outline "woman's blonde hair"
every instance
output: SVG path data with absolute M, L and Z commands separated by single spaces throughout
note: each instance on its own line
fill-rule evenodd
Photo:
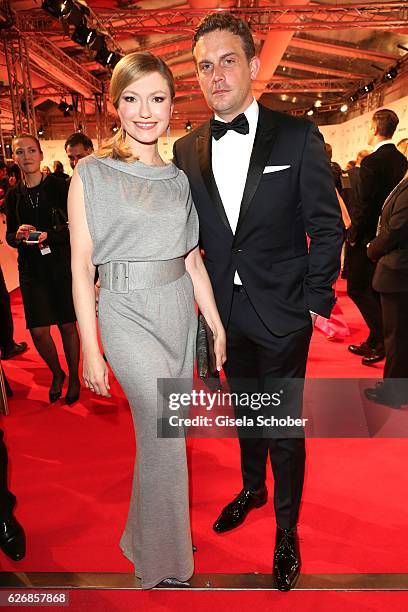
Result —
M 172 100 L 174 99 L 175 93 L 174 77 L 166 63 L 160 58 L 148 52 L 133 52 L 123 57 L 114 68 L 111 79 L 109 92 L 111 101 L 117 110 L 122 93 L 130 84 L 139 79 L 152 73 L 157 72 L 162 75 L 167 82 Z M 124 161 L 130 161 L 134 158 L 132 153 L 125 143 L 126 132 L 120 127 L 114 136 L 103 146 L 97 152 L 97 156 L 102 157 L 111 157 L 114 159 L 120 159 Z

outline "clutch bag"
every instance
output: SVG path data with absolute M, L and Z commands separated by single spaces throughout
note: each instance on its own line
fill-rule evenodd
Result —
M 212 391 L 221 388 L 220 377 L 216 365 L 216 359 L 214 349 L 214 343 L 212 331 L 208 325 L 202 313 L 199 313 L 198 320 L 198 326 L 196 347 L 197 367 L 197 371 L 199 378 L 203 380 Z

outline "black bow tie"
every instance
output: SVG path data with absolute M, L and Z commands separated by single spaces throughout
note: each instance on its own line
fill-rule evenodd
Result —
M 218 140 L 226 134 L 228 130 L 233 130 L 241 134 L 249 134 L 249 126 L 248 121 L 244 113 L 241 113 L 230 122 L 222 122 L 212 118 L 210 122 L 211 133 L 213 138 L 216 140 Z

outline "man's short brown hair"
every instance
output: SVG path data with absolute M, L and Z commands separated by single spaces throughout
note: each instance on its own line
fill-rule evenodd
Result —
M 255 55 L 255 44 L 251 32 L 247 23 L 228 12 L 218 12 L 216 13 L 211 13 L 202 19 L 194 33 L 192 48 L 193 53 L 197 43 L 200 38 L 209 33 L 218 30 L 223 30 L 228 31 L 240 37 L 245 54 L 249 62 Z
M 399 118 L 395 112 L 389 109 L 382 109 L 375 112 L 371 120 L 375 123 L 379 135 L 388 138 L 392 138 L 395 131 L 399 122 Z

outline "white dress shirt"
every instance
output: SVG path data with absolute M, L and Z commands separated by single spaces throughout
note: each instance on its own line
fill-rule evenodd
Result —
M 378 150 L 381 146 L 390 144 L 394 144 L 392 140 L 390 139 L 382 141 L 381 141 L 375 145 L 372 152 L 374 153 L 374 152 Z
M 258 103 L 254 99 L 244 113 L 249 123 L 249 134 L 240 134 L 231 129 L 219 140 L 212 139 L 212 168 L 214 177 L 231 229 L 235 234 L 239 216 L 241 203 L 245 186 L 257 127 L 259 111 Z M 242 283 L 236 270 L 234 280 L 235 285 Z M 214 119 L 225 121 L 216 115 Z

